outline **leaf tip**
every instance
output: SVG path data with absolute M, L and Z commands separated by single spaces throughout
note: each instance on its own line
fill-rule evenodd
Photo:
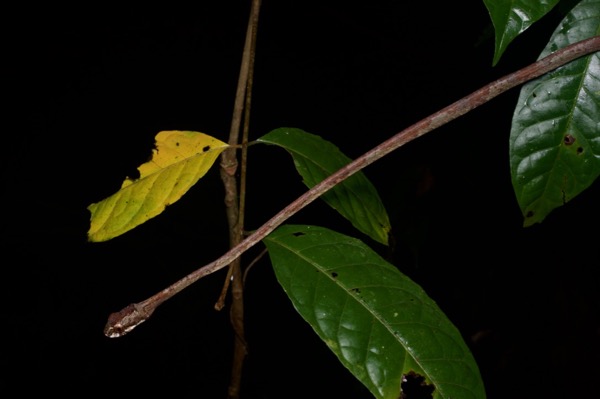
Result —
M 524 218 L 523 223 L 523 227 L 530 227 L 538 223 L 541 223 L 544 218 L 544 216 L 542 216 L 538 213 L 531 209 L 530 209 L 526 211 L 525 211 L 523 215 Z

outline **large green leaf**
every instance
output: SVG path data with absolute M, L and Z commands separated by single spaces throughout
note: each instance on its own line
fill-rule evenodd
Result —
M 388 236 L 391 226 L 386 210 L 375 188 L 362 172 L 358 172 L 337 185 L 322 196 L 323 200 L 347 219 L 359 230 L 379 242 L 388 245 Z M 311 188 L 350 162 L 352 160 L 344 155 L 336 146 L 316 135 L 294 128 L 279 128 L 261 137 L 257 141 L 282 147 L 292 155 L 296 169 L 302 177 L 305 184 Z
M 594 182 L 600 173 L 600 52 L 578 59 L 542 77 L 523 86 L 513 117 L 510 139 L 510 164 L 513 187 L 527 226 L 540 222 L 554 209 L 569 201 Z M 567 15 L 558 27 L 540 58 L 572 43 L 600 34 L 600 0 L 583 0 Z
M 492 65 L 496 65 L 509 44 L 521 33 L 551 10 L 557 4 L 559 0 L 538 0 L 534 1 L 526 0 L 483 0 L 488 11 L 494 27 L 495 33 L 495 51 Z
M 273 232 L 265 240 L 277 278 L 297 310 L 345 366 L 378 398 L 395 399 L 399 397 L 403 380 L 418 376 L 424 378 L 424 389 L 433 390 L 433 398 L 483 399 L 485 393 L 477 365 L 457 329 L 421 288 L 374 252 L 362 242 L 321 227 L 285 225 Z

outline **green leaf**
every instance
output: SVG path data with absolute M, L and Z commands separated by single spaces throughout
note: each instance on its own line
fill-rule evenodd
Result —
M 420 376 L 433 392 L 433 398 L 483 399 L 485 393 L 477 365 L 459 332 L 435 303 L 422 289 L 360 241 L 321 227 L 284 225 L 264 239 L 278 280 L 298 311 L 348 370 L 370 390 L 376 398 L 395 399 L 399 397 L 403 379 Z
M 352 223 L 355 228 L 379 242 L 387 245 L 389 232 L 391 227 L 387 213 L 376 189 L 361 171 L 351 176 L 322 195 L 322 199 Z M 344 155 L 336 146 L 316 135 L 293 128 L 279 128 L 261 137 L 257 141 L 282 147 L 292 155 L 296 169 L 302 177 L 305 184 L 311 188 L 341 168 L 350 163 L 351 159 Z
M 600 173 L 600 53 L 597 52 L 572 62 L 522 87 L 513 118 L 510 137 L 510 163 L 512 182 L 516 197 L 525 219 L 525 227 L 540 222 L 554 209 L 568 202 L 593 183 Z M 581 40 L 600 34 L 600 0 L 582 0 L 561 22 L 540 58 L 558 49 Z
M 509 44 L 521 33 L 551 10 L 558 2 L 558 0 L 539 0 L 535 1 L 525 0 L 483 0 L 488 11 L 495 30 L 495 51 L 492 65 L 496 65 Z
M 220 153 L 227 148 L 227 144 L 202 133 L 187 131 L 163 131 L 156 135 L 156 148 L 153 152 L 152 159 L 139 167 L 140 178 L 136 180 L 127 178 L 118 192 L 98 203 L 91 204 L 88 208 L 91 213 L 91 222 L 88 234 L 88 240 L 96 242 L 105 241 L 120 235 L 130 230 L 161 213 L 166 207 L 181 198 L 211 167 Z

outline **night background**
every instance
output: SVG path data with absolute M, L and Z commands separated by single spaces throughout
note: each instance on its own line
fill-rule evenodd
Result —
M 108 339 L 101 332 L 110 313 L 150 296 L 227 251 L 228 241 L 222 186 L 216 166 L 178 202 L 147 223 L 106 243 L 87 243 L 88 205 L 112 194 L 149 156 L 159 130 L 198 130 L 227 142 L 249 10 L 249 1 L 221 1 L 111 8 L 44 5 L 13 11 L 6 49 L 6 118 L 16 124 L 4 132 L 2 165 L 3 329 L 1 392 L 57 394 L 62 397 L 102 396 L 123 397 L 168 393 L 168 397 L 226 398 L 233 340 L 227 309 L 213 310 L 225 277 L 224 270 L 204 278 L 158 308 L 150 319 L 124 338 Z M 508 160 L 510 123 L 518 93 L 518 88 L 393 153 L 364 170 L 380 193 L 392 220 L 394 245 L 390 250 L 368 240 L 319 200 L 291 219 L 290 223 L 318 224 L 362 239 L 423 287 L 463 334 L 478 363 L 489 398 L 534 398 L 593 397 L 600 374 L 600 291 L 598 237 L 600 188 L 598 183 L 533 227 L 525 228 L 511 185 Z M 331 141 L 353 159 L 406 127 L 497 78 L 535 61 L 562 16 L 560 6 L 514 41 L 498 65 L 492 68 L 493 32 L 482 0 L 467 4 L 387 1 L 343 3 L 324 1 L 263 1 L 259 22 L 250 133 L 253 140 L 278 127 L 297 127 Z M 249 272 L 245 289 L 246 327 L 249 354 L 245 364 L 242 398 L 371 397 L 297 314 L 276 281 L 267 256 Z M 246 229 L 255 229 L 306 190 L 288 154 L 280 148 L 256 145 L 249 152 Z M 264 248 L 260 243 L 243 257 L 245 266 Z

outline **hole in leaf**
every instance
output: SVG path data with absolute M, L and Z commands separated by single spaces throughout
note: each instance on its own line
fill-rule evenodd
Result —
M 174 144 L 178 147 L 181 145 L 179 144 L 181 143 L 177 142 Z
M 532 98 L 533 96 L 534 98 L 538 96 L 537 95 L 534 91 L 532 94 Z
M 333 278 L 337 278 L 338 277 L 338 273 L 334 272 L 332 272 L 331 275 Z
M 568 146 L 572 145 L 575 141 L 576 140 L 575 137 L 570 134 L 566 134 L 564 138 L 564 143 L 567 147 Z
M 432 399 L 435 389 L 434 385 L 426 383 L 424 377 L 418 374 L 411 370 L 410 372 L 402 376 L 401 390 L 401 394 L 398 399 Z
M 301 232 L 298 232 L 291 234 L 295 237 L 297 237 L 305 235 L 305 234 Z
M 525 217 L 530 218 L 534 216 L 534 212 L 530 210 L 530 211 L 527 212 L 525 216 Z
M 583 153 L 584 149 L 582 147 L 578 147 L 576 151 L 578 155 Z
M 202 148 L 203 153 L 204 152 L 206 152 L 210 150 L 211 149 L 210 145 L 208 145 Z

